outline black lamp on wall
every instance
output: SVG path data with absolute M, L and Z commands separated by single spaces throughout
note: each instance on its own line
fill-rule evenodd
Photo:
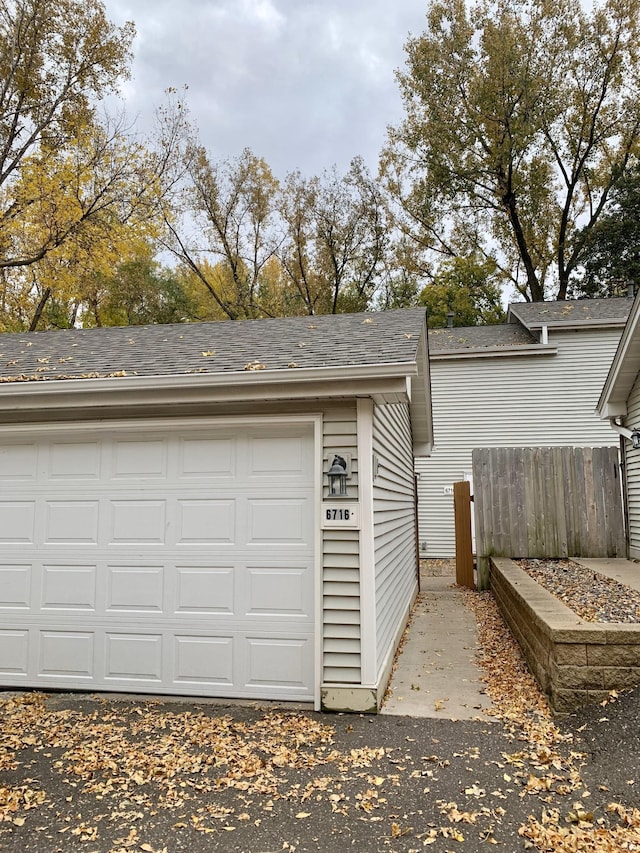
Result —
M 347 480 L 347 462 L 342 456 L 335 454 L 328 472 L 329 492 L 329 497 L 343 497 L 347 495 L 346 478 Z

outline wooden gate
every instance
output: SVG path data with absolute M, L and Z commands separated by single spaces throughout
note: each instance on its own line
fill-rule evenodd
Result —
M 475 589 L 476 587 L 473 570 L 472 532 L 471 519 L 472 514 L 470 484 L 467 480 L 454 483 L 454 514 L 456 553 L 456 584 Z
M 480 448 L 472 452 L 478 585 L 482 590 L 488 583 L 486 559 L 490 556 L 554 558 L 575 557 L 626 557 L 626 549 L 619 453 L 617 447 L 582 448 L 578 447 Z

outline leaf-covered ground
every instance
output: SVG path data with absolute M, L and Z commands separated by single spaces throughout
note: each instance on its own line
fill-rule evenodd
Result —
M 640 770 L 630 765 L 628 781 L 614 792 L 598 782 L 587 734 L 606 738 L 612 724 L 598 730 L 598 719 L 613 719 L 619 704 L 613 696 L 609 706 L 559 725 L 555 724 L 489 594 L 466 593 L 465 600 L 477 615 L 488 688 L 496 705 L 499 722 L 461 722 L 400 717 L 328 715 L 256 707 L 33 694 L 6 695 L 0 703 L 0 851 L 115 853 L 196 853 L 200 851 L 400 851 L 571 851 L 640 851 L 640 814 L 633 775 Z

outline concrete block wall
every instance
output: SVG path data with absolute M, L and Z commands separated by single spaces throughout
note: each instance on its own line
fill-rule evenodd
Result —
M 490 558 L 491 588 L 504 618 L 517 641 L 534 676 L 549 699 L 552 708 L 557 714 L 567 713 L 578 707 L 604 700 L 611 690 L 628 688 L 640 685 L 640 624 L 587 623 L 541 586 L 514 562 L 505 558 Z

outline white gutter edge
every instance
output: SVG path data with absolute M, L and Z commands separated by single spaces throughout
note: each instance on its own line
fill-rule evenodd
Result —
M 541 356 L 557 354 L 557 346 L 548 344 L 529 344 L 521 346 L 481 348 L 464 348 L 445 350 L 431 351 L 429 357 L 430 361 L 445 360 L 458 360 L 466 358 L 486 358 L 536 355 Z
M 145 376 L 108 376 L 91 378 L 47 379 L 33 379 L 0 381 L 0 396 L 26 396 L 36 394 L 59 393 L 63 390 L 68 393 L 86 393 L 108 391 L 135 391 L 139 392 L 193 388 L 219 388 L 258 385 L 276 385 L 315 382 L 409 377 L 418 375 L 418 365 L 414 362 L 373 365 L 267 370 L 228 371 L 224 373 L 180 374 Z
M 625 417 L 628 412 L 626 403 L 615 403 L 617 404 L 606 403 L 601 406 L 597 407 L 594 413 L 600 418 L 604 420 L 610 420 L 614 418 Z
M 589 327 L 598 329 L 607 328 L 622 328 L 626 325 L 626 320 L 618 319 L 594 320 L 584 320 L 556 321 L 552 320 L 538 321 L 528 324 L 518 318 L 518 322 L 531 332 L 536 331 L 540 331 L 545 325 L 549 329 L 555 331 L 562 331 L 563 329 L 569 331 L 581 330 Z

